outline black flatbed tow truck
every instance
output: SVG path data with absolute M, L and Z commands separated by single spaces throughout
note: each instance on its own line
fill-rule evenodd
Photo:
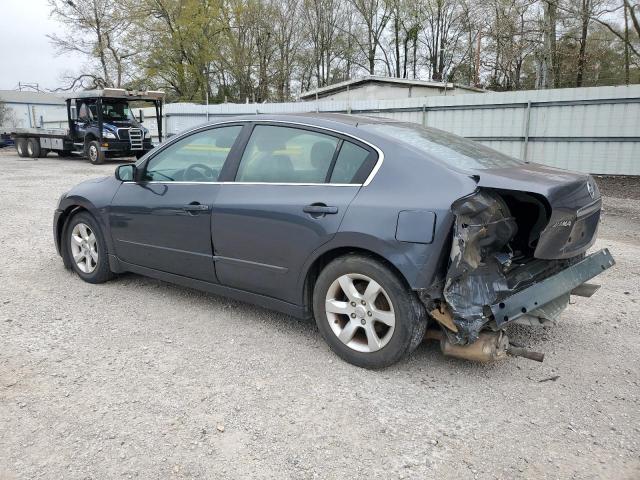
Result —
M 78 92 L 72 97 L 66 98 L 66 106 L 68 121 L 68 128 L 19 128 L 12 135 L 19 156 L 35 158 L 46 156 L 50 152 L 55 152 L 62 157 L 77 155 L 87 158 L 92 164 L 102 164 L 107 158 L 133 156 L 139 158 L 153 148 L 150 132 L 144 127 L 142 113 L 137 120 L 133 114 L 131 104 L 149 104 L 155 107 L 158 136 L 162 142 L 162 114 L 164 91 L 129 91 L 122 89 L 106 88 L 101 90 L 93 90 Z

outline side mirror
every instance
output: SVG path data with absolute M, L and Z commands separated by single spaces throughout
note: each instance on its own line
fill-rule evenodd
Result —
M 77 110 L 75 106 L 71 106 L 70 108 L 70 112 L 71 120 L 76 121 L 77 119 Z
M 139 112 L 139 123 L 143 123 L 144 119 L 144 113 L 142 109 L 140 109 Z
M 126 181 L 134 181 L 135 177 L 136 169 L 135 165 L 129 164 L 120 165 L 116 168 L 115 172 L 115 176 L 117 180 L 125 182 Z

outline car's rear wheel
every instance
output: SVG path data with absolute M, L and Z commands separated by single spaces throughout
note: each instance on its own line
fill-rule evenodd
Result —
M 371 257 L 358 254 L 351 254 L 337 259 L 328 264 L 319 275 L 315 285 L 313 302 L 315 319 L 321 334 L 332 350 L 347 362 L 366 368 L 382 368 L 397 362 L 417 347 L 424 335 L 428 323 L 425 309 L 408 286 L 385 264 Z
M 91 283 L 103 283 L 111 278 L 112 274 L 109 268 L 107 251 L 104 237 L 95 219 L 89 213 L 81 212 L 70 219 L 65 229 L 64 245 L 66 245 L 68 257 L 73 270 L 85 281 Z
M 26 157 L 28 156 L 27 149 L 27 139 L 23 138 L 19 138 L 15 140 L 15 144 L 16 150 L 19 156 L 22 157 Z

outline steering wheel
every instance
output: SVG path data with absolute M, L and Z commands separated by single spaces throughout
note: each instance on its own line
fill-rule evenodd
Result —
M 206 165 L 197 163 L 189 166 L 184 172 L 183 177 L 186 180 L 211 180 L 216 178 L 215 171 Z

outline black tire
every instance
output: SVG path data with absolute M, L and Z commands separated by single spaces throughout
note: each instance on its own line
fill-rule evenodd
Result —
M 86 212 L 80 212 L 72 217 L 68 220 L 63 233 L 62 243 L 68 262 L 81 279 L 89 283 L 97 284 L 106 282 L 114 277 L 109 267 L 107 246 L 104 237 L 100 228 L 93 216 Z M 79 224 L 83 224 L 89 227 L 95 237 L 97 246 L 96 250 L 98 257 L 93 270 L 89 272 L 82 271 L 74 258 L 71 245 L 74 228 Z
M 41 153 L 41 150 L 39 140 L 36 138 L 29 138 L 27 141 L 27 155 L 32 158 L 39 158 Z
M 321 334 L 331 349 L 344 360 L 357 366 L 372 369 L 384 368 L 397 362 L 414 350 L 423 339 L 427 326 L 428 318 L 424 307 L 410 287 L 388 266 L 372 257 L 360 254 L 350 254 L 331 261 L 320 273 L 314 287 L 313 300 L 314 317 Z M 391 309 L 395 315 L 395 325 L 386 344 L 380 350 L 364 352 L 355 350 L 340 340 L 330 324 L 325 305 L 327 294 L 336 280 L 342 276 L 350 274 L 363 275 L 377 282 L 384 291 L 383 302 L 388 298 L 392 306 Z M 351 322 L 348 315 L 336 315 L 333 322 Z M 364 316 L 360 322 L 366 323 L 368 317 Z M 358 341 L 357 334 L 353 336 L 354 341 Z
M 85 154 L 87 158 L 91 163 L 95 165 L 99 164 L 103 164 L 105 160 L 105 155 L 101 148 L 99 141 L 93 140 L 87 143 L 85 147 Z
M 27 151 L 27 139 L 23 138 L 18 138 L 15 140 L 15 144 L 16 150 L 19 156 L 24 158 L 28 156 Z

